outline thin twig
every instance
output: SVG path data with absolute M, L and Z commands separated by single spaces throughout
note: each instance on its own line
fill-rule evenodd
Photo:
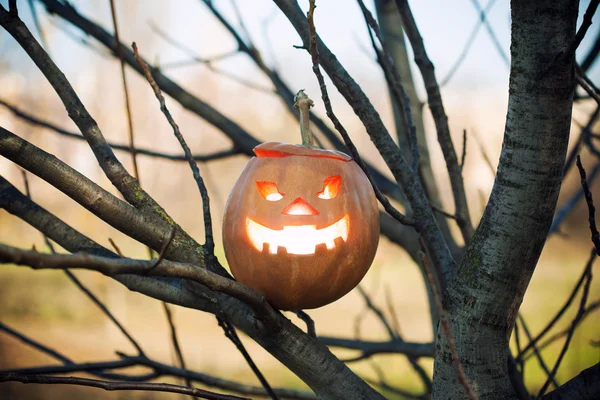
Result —
M 539 391 L 537 398 L 541 397 L 546 391 L 557 372 L 564 357 L 569 347 L 569 345 L 577 327 L 579 322 L 584 316 L 587 301 L 591 285 L 592 277 L 592 265 L 596 258 L 598 250 L 594 248 L 591 252 L 587 267 L 587 278 L 583 290 L 582 295 L 577 313 L 572 322 L 564 344 L 552 370 L 549 376 Z
M 543 357 L 542 356 L 540 351 L 535 344 L 532 347 L 533 353 L 537 359 L 540 366 L 545 373 L 547 377 L 551 377 L 551 372 L 548 367 Z M 531 334 L 525 321 L 522 315 L 519 312 L 518 318 L 529 341 L 531 342 L 532 338 Z M 559 385 L 554 377 L 550 380 L 555 387 L 559 387 Z M 522 359 L 520 361 L 524 366 L 524 360 Z
M 124 274 L 147 275 L 147 271 L 154 266 L 155 260 L 140 260 L 125 258 L 110 258 L 91 255 L 86 253 L 49 255 L 0 244 L 0 263 L 13 263 L 19 265 L 26 265 L 35 269 L 79 269 L 94 270 L 111 277 Z M 169 260 L 164 260 L 152 270 L 151 276 L 165 276 L 192 280 L 208 287 L 209 289 L 227 294 L 246 303 L 256 311 L 257 317 L 267 324 L 276 323 L 277 315 L 262 296 L 245 286 L 231 279 L 219 275 L 204 268 L 199 268 L 194 264 L 174 262 Z
M 177 332 L 169 305 L 165 302 L 163 302 L 163 308 L 165 312 L 170 329 L 171 339 L 179 364 L 182 369 L 186 370 L 186 364 L 181 349 L 177 335 Z M 190 379 L 187 376 L 185 379 L 186 386 L 193 387 Z
M 455 206 L 455 212 L 458 217 L 457 223 L 460 229 L 464 242 L 468 244 L 475 231 L 472 225 L 462 173 L 451 136 L 447 116 L 445 111 L 439 86 L 435 74 L 433 65 L 426 52 L 423 40 L 407 0 L 396 0 L 396 4 L 402 18 L 404 30 L 413 50 L 415 61 L 420 71 L 427 90 L 428 102 L 436 127 L 438 139 L 446 164 L 450 180 Z
M 146 356 L 140 345 L 108 309 L 71 271 L 65 270 L 64 272 L 71 281 L 114 323 L 114 324 L 132 344 L 141 356 Z M 29 182 L 26 171 L 21 169 L 24 183 L 26 196 L 31 199 L 31 194 Z M 43 235 L 44 241 L 52 254 L 57 254 L 49 238 L 45 235 Z
M 403 86 L 397 69 L 391 56 L 387 50 L 387 46 L 384 45 L 383 37 L 377 22 L 362 0 L 358 0 L 359 5 L 366 23 L 372 46 L 377 56 L 378 61 L 381 66 L 393 96 L 397 104 L 402 117 L 404 128 L 408 134 L 412 157 L 411 170 L 417 171 L 419 164 L 419 148 L 417 138 L 416 128 L 413 121 L 410 100 Z M 371 30 L 375 33 L 381 45 L 381 51 L 377 46 L 372 35 Z
M 461 65 L 470 51 L 471 47 L 474 42 L 481 27 L 484 23 L 486 21 L 485 14 L 489 12 L 494 4 L 495 4 L 496 0 L 489 0 L 484 10 L 480 12 L 480 17 L 475 25 L 472 30 L 462 50 L 455 61 L 452 66 L 446 74 L 440 81 L 440 86 L 443 87 L 449 82 Z
M 593 201 L 592 194 L 588 186 L 586 178 L 586 174 L 585 170 L 582 165 L 580 157 L 578 154 L 576 163 L 580 173 L 581 181 L 581 185 L 584 192 L 586 201 L 588 208 L 588 212 L 589 228 L 591 232 L 591 239 L 594 245 L 596 250 L 596 254 L 600 256 L 600 234 L 597 229 L 595 219 L 595 207 Z
M 570 329 L 570 327 L 566 328 L 561 331 L 554 334 L 549 337 L 538 346 L 538 348 L 540 351 L 544 349 L 556 341 L 567 335 Z M 600 300 L 597 300 L 590 303 L 585 309 L 585 311 L 582 317 L 578 322 L 578 324 L 583 322 L 583 320 L 593 312 L 600 309 Z M 531 353 L 525 356 L 524 355 L 524 360 L 527 360 L 533 356 L 533 353 Z
M 35 5 L 33 0 L 28 0 L 28 4 L 33 18 L 34 24 L 38 33 L 40 37 L 40 43 L 41 41 L 43 47 L 49 52 L 49 48 L 47 40 L 43 30 L 42 29 L 37 10 L 36 11 Z
M 431 205 L 432 210 L 448 218 L 456 220 L 458 219 L 458 216 L 454 214 L 451 214 L 445 211 L 439 207 L 435 206 L 436 205 Z
M 235 345 L 238 350 L 242 355 L 266 391 L 273 400 L 278 400 L 279 398 L 277 394 L 276 394 L 247 351 L 238 336 L 234 326 L 229 322 L 217 317 L 218 322 L 224 331 L 227 338 Z
M 108 240 L 111 245 L 116 252 L 120 257 L 124 257 L 124 256 L 119 247 L 113 240 L 112 238 L 108 238 Z
M 199 397 L 204 399 L 223 400 L 251 400 L 248 398 L 231 395 L 225 395 L 207 391 L 202 389 L 184 387 L 184 386 L 162 383 L 128 382 L 113 382 L 87 378 L 55 376 L 11 373 L 0 373 L 0 382 L 7 382 L 11 381 L 20 382 L 26 384 L 34 383 L 41 384 L 64 384 L 86 386 L 100 388 L 109 391 L 129 390 L 144 391 L 152 391 L 174 393 L 186 394 Z
M 335 126 L 336 130 L 340 133 L 354 160 L 361 168 L 369 180 L 375 192 L 377 198 L 387 212 L 393 217 L 401 223 L 405 225 L 414 226 L 414 222 L 392 206 L 392 205 L 378 187 L 372 178 L 370 173 L 359 154 L 358 151 L 350 138 L 346 130 L 342 125 L 334 113 L 331 105 L 324 79 L 319 67 L 319 56 L 317 46 L 316 32 L 313 17 L 315 6 L 314 0 L 310 0 L 310 8 L 307 14 L 310 36 L 310 50 L 313 66 L 313 71 L 316 76 L 319 83 L 323 101 L 327 115 Z
M 115 51 L 120 62 L 122 80 L 124 92 L 127 118 L 128 124 L 128 130 L 129 146 L 131 149 L 131 153 L 134 173 L 134 177 L 140 182 L 140 177 L 136 154 L 136 150 L 134 142 L 134 134 L 131 109 L 131 106 L 125 69 L 125 62 L 122 53 L 120 43 L 119 33 L 116 10 L 114 0 L 110 0 L 111 13 L 114 31 L 115 43 Z
M 465 128 L 463 131 L 463 144 L 461 160 L 460 164 L 461 172 L 465 171 L 464 170 L 464 166 L 467 152 L 467 131 Z
M 200 193 L 202 200 L 204 220 L 205 230 L 205 246 L 209 255 L 214 255 L 214 244 L 212 228 L 212 221 L 210 213 L 210 201 L 206 187 L 202 178 L 198 167 L 192 156 L 191 152 L 180 131 L 178 126 L 173 119 L 165 104 L 165 100 L 147 65 L 140 56 L 135 41 L 132 46 L 136 59 L 143 70 L 145 76 L 152 88 L 156 96 L 159 101 L 161 110 L 172 127 L 175 135 L 184 151 Z
M 458 354 L 448 319 L 443 306 L 441 294 L 439 290 L 439 287 L 427 261 L 425 253 L 422 252 L 421 257 L 421 261 L 431 288 L 442 326 L 446 335 L 448 344 L 457 372 L 457 376 L 459 380 L 464 387 L 470 400 L 476 400 L 477 396 L 473 390 L 466 376 Z
M 592 19 L 600 3 L 600 0 L 591 0 L 585 13 L 583 19 L 582 23 L 576 34 L 574 40 L 564 52 L 562 56 L 563 60 L 565 60 L 575 54 L 576 49 L 578 48 L 592 23 Z
M 29 345 L 38 350 L 60 361 L 65 364 L 71 364 L 73 363 L 70 359 L 59 353 L 55 350 L 48 347 L 22 334 L 15 330 L 0 322 L 0 331 L 3 331 L 13 336 L 22 342 Z
M 169 236 L 163 245 L 159 254 L 158 257 L 153 265 L 148 271 L 149 272 L 155 269 L 161 263 L 165 256 L 169 247 L 172 242 L 174 237 L 177 230 L 177 226 L 175 225 L 174 225 L 171 230 Z
M 579 279 L 575 285 L 565 303 L 552 319 L 548 323 L 541 332 L 532 339 L 530 339 L 530 342 L 520 351 L 516 357 L 517 361 L 521 360 L 525 358 L 525 353 L 536 345 L 556 324 L 560 318 L 567 310 L 576 296 L 578 292 L 584 281 L 587 274 L 587 264 L 583 270 L 581 275 Z
M 303 321 L 304 321 L 307 327 L 307 334 L 313 337 L 316 337 L 316 332 L 314 320 L 304 311 L 303 310 L 299 310 L 294 313 Z
M 187 379 L 204 385 L 242 394 L 263 397 L 267 395 L 264 388 L 244 384 L 229 380 L 223 379 L 202 373 L 175 367 L 155 361 L 146 357 L 138 356 L 129 356 L 123 355 L 121 360 L 77 364 L 65 356 L 10 328 L 0 322 L 0 331 L 3 331 L 24 343 L 62 362 L 65 365 L 40 366 L 23 370 L 1 371 L 3 372 L 45 374 L 61 374 L 79 372 L 86 372 L 107 379 L 116 379 L 124 381 L 140 382 L 155 379 L 161 376 L 168 376 Z M 312 392 L 283 388 L 276 388 L 275 391 L 283 398 L 302 400 L 315 400 L 316 396 Z M 150 368 L 153 372 L 148 374 L 140 375 L 129 374 L 125 375 L 105 371 L 118 370 L 135 366 Z
M 521 342 L 519 325 L 518 321 L 515 321 L 514 330 L 514 334 L 515 342 L 517 350 L 517 356 L 521 353 L 522 345 L 521 347 Z M 524 382 L 525 364 L 523 360 L 515 360 L 520 369 L 521 379 Z

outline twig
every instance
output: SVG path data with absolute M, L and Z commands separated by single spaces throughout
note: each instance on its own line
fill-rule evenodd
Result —
M 455 206 L 456 214 L 459 218 L 457 222 L 462 234 L 464 242 L 468 244 L 474 232 L 469 211 L 463 179 L 450 133 L 447 116 L 445 112 L 439 85 L 435 76 L 433 65 L 426 52 L 423 41 L 407 0 L 396 0 L 397 7 L 402 17 L 403 27 L 412 47 L 416 64 L 419 68 L 427 89 L 428 101 L 436 127 L 438 139 L 443 154 L 450 179 Z
M 405 90 L 393 60 L 384 44 L 383 38 L 376 20 L 367 8 L 362 0 L 358 0 L 359 5 L 363 14 L 367 27 L 371 41 L 372 46 L 376 54 L 396 103 L 401 114 L 404 125 L 404 129 L 408 132 L 408 136 L 411 149 L 412 159 L 411 170 L 417 171 L 419 164 L 419 148 L 417 138 L 416 128 L 413 121 L 410 100 Z M 381 45 L 382 49 L 380 51 L 375 42 L 371 30 L 374 31 Z
M 108 238 L 108 240 L 111 245 L 116 252 L 120 257 L 124 257 L 124 256 L 117 244 L 114 242 L 112 238 Z
M 0 330 L 4 331 L 10 335 L 44 353 L 64 363 L 65 365 L 40 366 L 23 370 L 5 371 L 1 372 L 59 374 L 81 372 L 85 372 L 108 379 L 115 379 L 138 382 L 157 378 L 161 376 L 169 376 L 187 379 L 204 385 L 242 394 L 256 396 L 266 396 L 265 388 L 243 384 L 229 380 L 223 379 L 202 373 L 183 369 L 164 364 L 142 356 L 129 356 L 123 355 L 121 360 L 77 364 L 63 355 L 8 327 L 0 322 Z M 302 400 L 315 400 L 316 396 L 312 392 L 283 388 L 276 388 L 275 390 L 282 398 Z M 121 369 L 135 366 L 151 368 L 154 372 L 143 375 L 125 375 L 106 372 L 115 369 Z
M 73 362 L 68 358 L 56 351 L 20 333 L 4 324 L 5 323 L 0 322 L 0 331 L 3 331 L 15 337 L 22 342 L 29 345 L 38 350 L 60 361 L 65 364 L 72 364 Z
M 585 313 L 585 309 L 591 285 L 592 277 L 592 266 L 594 261 L 595 261 L 598 250 L 596 249 L 592 249 L 590 257 L 587 267 L 587 278 L 583 290 L 582 295 L 577 313 L 572 322 L 565 341 L 551 373 L 538 393 L 538 398 L 543 396 L 557 372 L 564 357 L 568 349 L 571 340 L 574 334 L 576 328 Z
M 114 324 L 123 334 L 137 350 L 139 355 L 144 356 L 145 354 L 139 344 L 124 327 L 108 309 L 74 274 L 68 270 L 63 271 L 71 281 L 114 323 Z M 26 196 L 31 199 L 31 193 L 26 171 L 21 169 L 24 183 Z M 51 242 L 47 236 L 43 234 L 44 241 L 52 254 L 57 254 Z
M 589 228 L 591 232 L 591 239 L 594 245 L 596 250 L 596 254 L 600 256 L 600 234 L 597 229 L 595 219 L 595 209 L 591 192 L 588 186 L 586 178 L 586 174 L 585 170 L 582 165 L 580 157 L 578 154 L 576 163 L 580 173 L 581 180 L 581 184 L 585 197 L 588 208 L 589 219 Z
M 49 51 L 49 48 L 47 40 L 43 30 L 42 29 L 37 10 L 36 11 L 35 5 L 33 0 L 28 0 L 28 4 L 33 18 L 34 24 L 39 35 L 42 46 L 47 50 L 45 51 Z
M 463 144 L 461 160 L 460 164 L 461 172 L 465 171 L 464 170 L 464 166 L 467 152 L 467 131 L 465 128 L 463 131 Z
M 81 283 L 73 273 L 68 270 L 63 271 L 75 285 L 104 313 L 133 345 L 141 356 L 144 356 L 145 354 L 139 344 L 108 309 L 90 290 Z
M 495 4 L 496 0 L 489 0 L 484 10 L 480 12 L 480 17 L 475 25 L 472 30 L 462 50 L 455 61 L 452 66 L 446 74 L 440 81 L 440 86 L 443 87 L 449 82 L 461 65 L 470 51 L 471 47 L 474 42 L 481 27 L 484 23 L 486 21 L 485 14 L 489 12 L 494 4 Z
M 111 13 L 114 31 L 115 41 L 115 51 L 120 62 L 122 80 L 124 92 L 127 118 L 128 124 L 128 128 L 129 146 L 131 149 L 132 163 L 133 161 L 134 176 L 141 184 L 136 154 L 136 150 L 134 142 L 134 134 L 130 100 L 125 69 L 125 62 L 121 50 L 118 27 L 116 10 L 114 0 L 110 0 Z
M 164 258 L 166 254 L 168 249 L 172 242 L 174 237 L 177 230 L 177 226 L 175 225 L 174 225 L 171 230 L 169 236 L 163 245 L 159 254 L 158 257 L 153 265 L 148 271 L 148 273 L 156 268 L 161 263 Z
M 375 192 L 377 198 L 387 212 L 393 217 L 401 223 L 407 225 L 414 226 L 414 222 L 394 208 L 389 201 L 374 182 L 369 171 L 363 162 L 356 148 L 345 129 L 340 122 L 334 113 L 331 105 L 324 79 L 319 67 L 319 55 L 316 44 L 317 43 L 316 34 L 313 18 L 315 6 L 314 0 L 310 0 L 310 8 L 307 14 L 310 36 L 310 50 L 313 66 L 313 71 L 316 76 L 319 83 L 323 101 L 327 115 L 343 138 L 354 160 L 361 168 L 365 173 Z
M 532 339 L 530 341 L 519 353 L 516 358 L 518 360 L 524 359 L 524 356 L 527 351 L 535 346 L 556 324 L 560 318 L 566 311 L 569 307 L 576 296 L 580 288 L 584 281 L 587 274 L 587 263 L 579 279 L 575 285 L 565 303 L 552 319 L 548 323 L 541 332 Z
M 592 23 L 592 19 L 600 3 L 600 0 L 591 0 L 585 13 L 583 19 L 582 23 L 573 41 L 569 46 L 564 52 L 561 59 L 565 60 L 574 55 L 576 50 L 579 46 Z
M 548 338 L 537 347 L 540 351 L 544 349 L 556 341 L 567 335 L 570 329 L 570 327 L 554 334 Z M 582 321 L 594 311 L 600 310 L 600 300 L 595 301 L 590 303 L 586 308 L 584 313 L 582 317 L 578 322 L 578 324 L 584 322 Z M 528 360 L 534 353 L 531 353 L 525 356 L 524 355 L 524 360 Z
M 207 391 L 202 389 L 184 387 L 184 386 L 162 383 L 124 382 L 113 382 L 94 379 L 74 377 L 64 377 L 28 374 L 8 373 L 0 373 L 0 382 L 5 382 L 14 381 L 26 384 L 34 383 L 41 384 L 64 384 L 86 386 L 100 388 L 108 391 L 129 390 L 140 390 L 186 394 L 199 397 L 204 399 L 221 400 L 251 400 L 248 398 L 230 395 L 225 395 Z
M 477 144 L 484 160 L 494 178 L 496 177 L 496 171 L 490 158 L 481 139 L 479 137 L 475 131 L 472 136 Z
M 224 331 L 226 336 L 236 347 L 240 352 L 266 391 L 273 400 L 278 400 L 279 398 L 277 394 L 273 390 L 264 376 L 260 371 L 255 363 L 245 348 L 238 336 L 234 326 L 230 322 L 226 321 L 221 318 L 217 317 L 218 322 Z
M 146 275 L 148 270 L 152 268 L 155 262 L 151 260 L 140 260 L 125 258 L 113 259 L 82 253 L 68 255 L 60 254 L 54 255 L 42 254 L 35 251 L 24 250 L 0 244 L 0 263 L 11 263 L 30 266 L 35 269 L 79 269 L 94 270 L 111 277 L 123 274 L 131 274 Z M 212 290 L 222 292 L 238 299 L 246 303 L 256 311 L 259 319 L 263 319 L 266 324 L 276 321 L 276 314 L 263 297 L 245 286 L 233 280 L 223 277 L 204 268 L 200 268 L 196 265 L 163 260 L 152 272 L 150 276 L 164 276 L 188 279 L 200 283 Z
M 186 364 L 180 347 L 176 329 L 173 318 L 172 313 L 169 306 L 166 302 L 163 302 L 163 308 L 165 312 L 170 329 L 171 336 L 171 340 L 180 366 L 183 370 L 186 370 Z M 190 379 L 187 376 L 185 379 L 186 386 L 193 387 Z
M 456 220 L 458 219 L 458 216 L 454 214 L 451 214 L 445 211 L 439 207 L 435 206 L 436 205 L 431 205 L 432 210 L 448 218 Z
M 303 310 L 299 310 L 294 313 L 303 321 L 304 321 L 307 327 L 307 334 L 313 337 L 316 337 L 316 332 L 314 320 L 304 311 Z
M 600 92 L 590 79 L 584 73 L 579 66 L 576 66 L 575 71 L 575 78 L 577 82 L 588 94 L 591 98 L 595 100 L 598 105 L 600 105 Z
M 593 16 L 600 3 L 600 0 L 591 0 L 585 13 L 582 23 L 573 40 L 563 52 L 558 53 L 554 59 L 542 71 L 537 77 L 537 80 L 541 80 L 545 76 L 556 66 L 569 61 L 575 54 L 576 50 L 580 44 L 592 23 Z
M 457 376 L 459 380 L 464 387 L 470 400 L 476 400 L 477 396 L 473 390 L 466 376 L 458 354 L 447 316 L 443 307 L 441 294 L 436 280 L 429 267 L 425 253 L 421 253 L 421 261 L 426 273 L 426 276 L 430 284 L 442 326 L 446 335 L 448 344 L 457 372 Z
M 214 245 L 212 229 L 212 221 L 210 213 L 210 200 L 203 180 L 198 167 L 192 156 L 191 152 L 180 131 L 178 126 L 173 119 L 165 104 L 165 100 L 160 89 L 154 80 L 148 66 L 139 55 L 135 41 L 132 45 L 133 51 L 137 61 L 141 67 L 159 102 L 161 110 L 172 127 L 175 135 L 183 149 L 197 184 L 202 200 L 204 220 L 205 230 L 205 246 L 209 255 L 214 255 Z
M 515 342 L 517 350 L 517 357 L 521 352 L 522 347 L 521 344 L 521 339 L 520 334 L 519 325 L 518 321 L 515 321 L 514 330 L 514 334 Z M 524 381 L 525 365 L 524 360 L 520 360 L 520 361 L 515 359 L 516 363 L 516 365 L 519 365 L 521 377 L 521 380 Z
M 375 305 L 369 295 L 368 295 L 360 285 L 356 287 L 364 300 L 368 308 L 369 309 L 374 312 L 386 329 L 391 340 L 398 340 L 403 341 L 399 331 L 394 329 L 385 316 L 381 309 Z M 408 355 L 408 360 L 410 364 L 422 381 L 428 393 L 431 392 L 432 386 L 430 377 L 418 363 L 418 358 Z M 363 354 L 364 355 L 350 361 L 356 361 L 359 359 L 366 358 L 372 354 L 367 355 Z
M 17 116 L 27 122 L 50 130 L 61 135 L 71 138 L 86 141 L 85 137 L 78 133 L 70 132 L 48 122 L 39 119 L 23 111 L 1 99 L 0 104 L 7 108 Z M 242 153 L 236 147 L 226 150 L 218 151 L 214 153 L 202 155 L 198 154 L 193 155 L 194 160 L 200 162 L 206 162 L 225 158 Z M 187 161 L 185 155 L 173 155 L 141 148 L 136 148 L 136 154 L 173 161 Z M 112 149 L 131 153 L 132 149 L 130 146 L 123 145 L 107 142 Z
M 546 373 L 547 377 L 551 377 L 551 372 L 542 356 L 540 351 L 535 344 L 532 347 L 533 353 L 537 359 L 540 366 L 545 373 Z M 531 342 L 532 338 L 531 334 L 525 321 L 522 315 L 518 313 L 518 318 L 529 341 Z M 554 377 L 550 380 L 555 387 L 559 387 L 558 383 Z M 519 361 L 524 365 L 524 360 L 522 359 Z
M 493 29 L 485 15 L 488 10 L 483 10 L 478 0 L 472 0 L 473 5 L 480 15 L 480 18 L 486 29 L 498 53 L 501 57 L 508 68 L 510 66 L 510 62 L 509 58 L 502 47 Z

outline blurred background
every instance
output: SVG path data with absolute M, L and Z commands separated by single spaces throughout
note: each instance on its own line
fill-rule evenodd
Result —
M 116 6 L 122 43 L 136 42 L 142 55 L 190 93 L 204 100 L 262 141 L 299 142 L 299 126 L 272 89 L 270 81 L 245 54 L 239 53 L 208 64 L 192 61 L 190 53 L 206 59 L 236 50 L 236 42 L 201 1 L 117 0 Z M 507 107 L 510 35 L 509 1 L 491 1 L 485 15 L 490 27 L 481 26 L 456 71 L 441 89 L 457 153 L 462 152 L 462 133 L 467 129 L 467 152 L 464 176 L 473 221 L 479 221 L 493 184 L 493 173 L 485 159 L 486 155 L 495 169 L 500 153 Z M 0 321 L 81 362 L 112 359 L 116 350 L 131 354 L 135 351 L 112 323 L 59 271 L 33 271 L 27 268 L 2 265 L 0 269 Z M 49 54 L 66 75 L 109 142 L 127 144 L 127 122 L 119 62 L 104 47 L 61 18 L 48 15 L 40 4 L 33 2 Z M 591 246 L 585 203 L 580 200 L 555 234 L 549 238 L 520 310 L 533 334 L 538 333 L 564 302 L 584 267 Z M 403 250 L 382 236 L 375 261 L 361 286 L 390 318 L 393 312 L 406 341 L 429 342 L 432 336 L 426 293 L 420 272 Z M 314 19 L 318 33 L 370 98 L 390 130 L 395 128 L 383 72 L 375 60 L 358 3 L 339 0 L 320 1 Z M 303 88 L 315 101 L 315 113 L 326 119 L 308 52 L 292 47 L 302 43 L 282 12 L 269 0 L 236 0 L 243 23 L 267 65 L 274 67 L 293 92 Z M 0 29 L 0 100 L 72 132 L 78 132 L 54 91 L 30 59 L 8 33 Z M 481 16 L 472 0 L 410 2 L 439 82 L 447 80 Z M 170 364 L 175 362 L 166 318 L 160 302 L 132 292 L 98 273 L 74 272 L 103 301 L 153 358 Z M 237 349 L 226 339 L 214 316 L 173 306 L 175 321 L 188 368 L 259 385 Z M 188 165 L 138 155 L 141 184 L 185 230 L 202 243 L 204 237 L 201 202 Z M 69 198 L 40 179 L 28 173 L 33 200 L 107 248 L 111 237 L 127 257 L 147 258 L 146 248 L 108 226 Z M 116 191 L 104 176 L 87 144 L 29 124 L 0 104 L 0 125 L 51 153 L 117 196 Z M 127 67 L 136 147 L 181 155 L 180 148 L 146 80 Z M 356 290 L 331 305 L 309 312 L 320 335 L 387 341 L 387 333 Z M 234 182 L 248 159 L 240 155 L 199 165 L 209 191 L 219 260 L 226 265 L 220 237 L 223 207 Z M 167 97 L 168 106 L 194 154 L 206 154 L 230 148 L 230 141 L 224 134 Z M 557 379 L 562 383 L 600 360 L 600 348 L 589 343 L 598 339 L 599 313 L 591 313 L 576 332 Z M 0 385 L 7 398 L 169 398 L 174 395 L 123 392 L 67 387 L 43 387 L 13 383 Z M 365 158 L 391 178 L 359 120 L 328 80 L 334 109 Z M 0 243 L 47 251 L 40 232 L 0 209 Z M 50 364 L 54 361 L 0 332 L 0 369 Z M 264 350 L 242 335 L 242 339 L 260 368 L 274 386 L 305 387 L 303 383 Z M 453 211 L 451 191 L 429 110 L 424 107 L 424 121 L 434 171 L 446 210 Z M 421 384 L 403 355 L 379 355 L 372 358 L 384 371 L 390 383 L 413 390 Z M 71 1 L 80 13 L 113 32 L 109 0 Z M 572 134 L 579 131 L 596 107 L 592 100 L 581 100 L 574 105 Z M 571 170 L 562 187 L 559 208 L 581 190 L 576 170 Z M 0 174 L 24 191 L 20 168 L 0 156 Z M 540 387 L 546 377 L 533 359 L 528 364 L 524 379 L 530 390 Z M 230 0 L 214 0 L 213 5 L 239 30 L 240 21 Z M 599 36 L 599 26 L 594 23 L 577 52 L 581 60 Z M 19 0 L 19 15 L 40 39 L 29 4 Z M 350 365 L 363 376 L 377 377 L 369 360 Z M 561 346 L 560 339 L 543 351 L 551 366 Z M 422 101 L 426 98 L 419 72 L 413 64 L 413 75 Z M 560 320 L 556 333 L 571 324 L 575 307 Z M 600 61 L 588 70 L 588 76 L 597 84 L 600 80 Z M 589 302 L 598 301 L 600 280 L 594 281 Z M 118 151 L 117 156 L 131 172 L 131 155 Z M 585 151 L 581 155 L 589 171 L 597 161 Z M 347 358 L 358 353 L 335 349 L 335 353 Z M 580 3 L 580 22 L 589 0 Z M 596 199 L 600 199 L 600 188 L 591 184 Z M 420 361 L 430 371 L 432 360 Z M 288 313 L 289 318 L 301 325 L 295 315 Z M 372 0 L 365 3 L 374 12 Z M 300 1 L 306 11 L 308 1 Z M 386 305 L 390 296 L 393 309 Z

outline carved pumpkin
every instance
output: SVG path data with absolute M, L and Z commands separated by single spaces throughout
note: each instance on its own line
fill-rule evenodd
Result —
M 223 227 L 223 237 L 225 252 L 231 271 L 237 280 L 259 292 L 276 308 L 287 310 L 316 308 L 337 300 L 356 286 L 366 273 L 373 260 L 379 240 L 379 220 L 377 202 L 369 181 L 358 165 L 344 153 L 270 141 L 254 148 L 256 156 L 251 159 L 236 182 L 226 204 Z

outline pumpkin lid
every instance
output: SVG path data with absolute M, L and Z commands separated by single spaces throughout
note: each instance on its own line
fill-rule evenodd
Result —
M 352 157 L 340 151 L 315 148 L 308 147 L 300 145 L 277 142 L 266 142 L 257 146 L 253 149 L 256 156 L 260 158 L 271 157 L 305 156 L 320 158 L 331 158 L 347 162 L 352 160 Z

